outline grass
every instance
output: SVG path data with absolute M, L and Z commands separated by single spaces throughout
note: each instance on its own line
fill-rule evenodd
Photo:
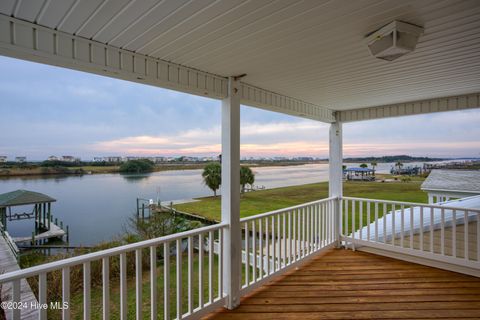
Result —
M 246 217 L 270 211 L 288 207 L 328 197 L 328 182 L 309 184 L 271 189 L 245 193 L 241 196 L 240 211 L 241 217 Z M 414 177 L 410 181 L 402 182 L 398 181 L 392 182 L 344 182 L 344 196 L 389 200 L 426 203 L 428 199 L 426 193 L 420 190 L 420 186 L 424 178 Z M 198 202 L 181 204 L 174 206 L 177 210 L 200 215 L 215 220 L 219 221 L 221 217 L 220 196 L 212 197 L 200 198 Z M 384 176 L 381 178 L 392 178 L 389 176 Z

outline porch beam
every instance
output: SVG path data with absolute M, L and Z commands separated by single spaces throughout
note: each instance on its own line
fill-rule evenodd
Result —
M 230 77 L 228 84 L 228 96 L 222 100 L 222 151 L 221 164 L 222 168 L 221 179 L 221 212 L 222 222 L 228 224 L 229 226 L 223 237 L 224 242 L 223 263 L 223 282 L 224 294 L 227 295 L 226 302 L 226 308 L 232 309 L 239 305 L 241 284 L 241 252 L 242 248 L 241 243 L 240 208 L 240 82 Z
M 476 93 L 429 99 L 372 107 L 348 110 L 338 112 L 339 120 L 343 122 L 349 122 L 394 117 L 423 114 L 448 111 L 453 111 L 465 109 L 480 108 L 480 92 Z
M 165 88 L 187 93 L 219 99 L 225 99 L 228 95 L 228 78 L 166 61 L 74 35 L 49 28 L 8 16 L 0 14 L 0 55 L 32 61 L 111 77 Z M 245 105 L 324 122 L 330 122 L 335 121 L 332 110 L 291 97 L 253 86 L 246 83 L 240 83 L 238 89 L 240 93 L 240 102 Z

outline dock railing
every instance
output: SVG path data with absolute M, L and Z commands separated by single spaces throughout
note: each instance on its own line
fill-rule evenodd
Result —
M 5 229 L 2 223 L 0 221 L 0 231 L 1 235 L 4 239 L 9 248 L 14 255 L 16 259 L 18 259 L 19 253 L 19 249 L 16 244 L 15 242 L 10 235 Z

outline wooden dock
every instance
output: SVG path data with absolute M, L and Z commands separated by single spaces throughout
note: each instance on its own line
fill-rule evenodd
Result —
M 47 231 L 41 233 L 34 236 L 34 241 L 44 240 L 52 238 L 62 238 L 65 234 L 66 236 L 66 231 L 65 231 L 57 225 L 51 221 L 50 225 L 50 229 Z M 28 237 L 14 237 L 13 239 L 16 243 L 31 242 L 32 240 L 32 236 Z
M 30 286 L 24 278 L 21 282 L 21 301 L 26 302 L 27 308 L 21 310 L 21 319 L 23 320 L 38 319 L 39 315 L 38 309 L 29 307 L 38 303 L 36 298 L 32 291 Z M 20 270 L 17 260 L 4 238 L 0 235 L 0 272 L 5 273 Z M 12 295 L 12 287 L 11 283 L 1 286 L 1 300 L 6 302 L 11 301 Z M 7 320 L 13 319 L 12 310 L 5 310 Z

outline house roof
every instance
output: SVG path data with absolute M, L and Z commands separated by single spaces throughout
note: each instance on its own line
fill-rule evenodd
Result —
M 480 196 L 474 196 L 465 198 L 452 200 L 435 204 L 439 206 L 443 206 L 447 209 L 436 208 L 429 210 L 423 209 L 423 222 L 420 218 L 422 209 L 418 206 L 404 209 L 402 218 L 402 210 L 390 211 L 384 217 L 377 219 L 377 227 L 374 222 L 355 232 L 356 239 L 368 240 L 368 230 L 376 230 L 379 241 L 383 241 L 385 235 L 387 240 L 391 239 L 393 231 L 392 226 L 394 221 L 403 221 L 403 230 L 404 234 L 408 234 L 413 226 L 412 233 L 418 234 L 422 225 L 424 231 L 428 233 L 431 225 L 435 231 L 442 227 L 442 215 L 443 217 L 443 225 L 447 227 L 454 223 L 458 225 L 464 224 L 465 218 L 469 221 L 473 221 L 478 219 L 478 214 L 475 212 L 469 212 L 466 216 L 461 212 L 446 208 L 462 208 L 480 210 Z M 401 231 L 398 227 L 395 231 L 396 238 L 401 235 Z M 370 240 L 374 240 L 376 232 L 370 231 Z M 409 220 L 413 217 L 412 221 Z
M 26 190 L 16 190 L 8 193 L 0 194 L 0 207 L 4 207 L 26 205 L 30 204 L 43 203 L 54 202 L 57 200 L 45 194 Z
M 437 169 L 432 171 L 421 186 L 421 189 L 426 191 L 430 190 L 453 191 L 457 192 L 480 193 L 480 170 L 439 170 Z
M 477 96 L 469 103 L 462 100 L 426 102 L 422 105 L 418 101 L 480 93 L 479 51 L 480 1 L 452 1 L 422 0 L 386 1 L 382 0 L 344 1 L 312 0 L 302 1 L 183 0 L 117 1 L 34 1 L 8 0 L 0 3 L 0 37 L 7 49 L 0 48 L 2 54 L 131 80 L 219 98 L 225 97 L 227 85 L 226 77 L 242 75 L 242 103 L 276 111 L 289 111 L 299 116 L 316 116 L 316 112 L 354 110 L 356 119 L 367 116 L 355 110 L 371 107 L 383 107 L 373 113 L 367 112 L 372 118 L 446 110 L 479 106 Z M 373 58 L 365 42 L 365 36 L 396 19 L 420 26 L 425 29 L 414 52 L 392 62 Z M 331 122 L 333 117 L 329 114 L 317 117 Z M 25 47 L 40 51 L 29 56 Z M 391 104 L 399 107 L 390 110 Z

